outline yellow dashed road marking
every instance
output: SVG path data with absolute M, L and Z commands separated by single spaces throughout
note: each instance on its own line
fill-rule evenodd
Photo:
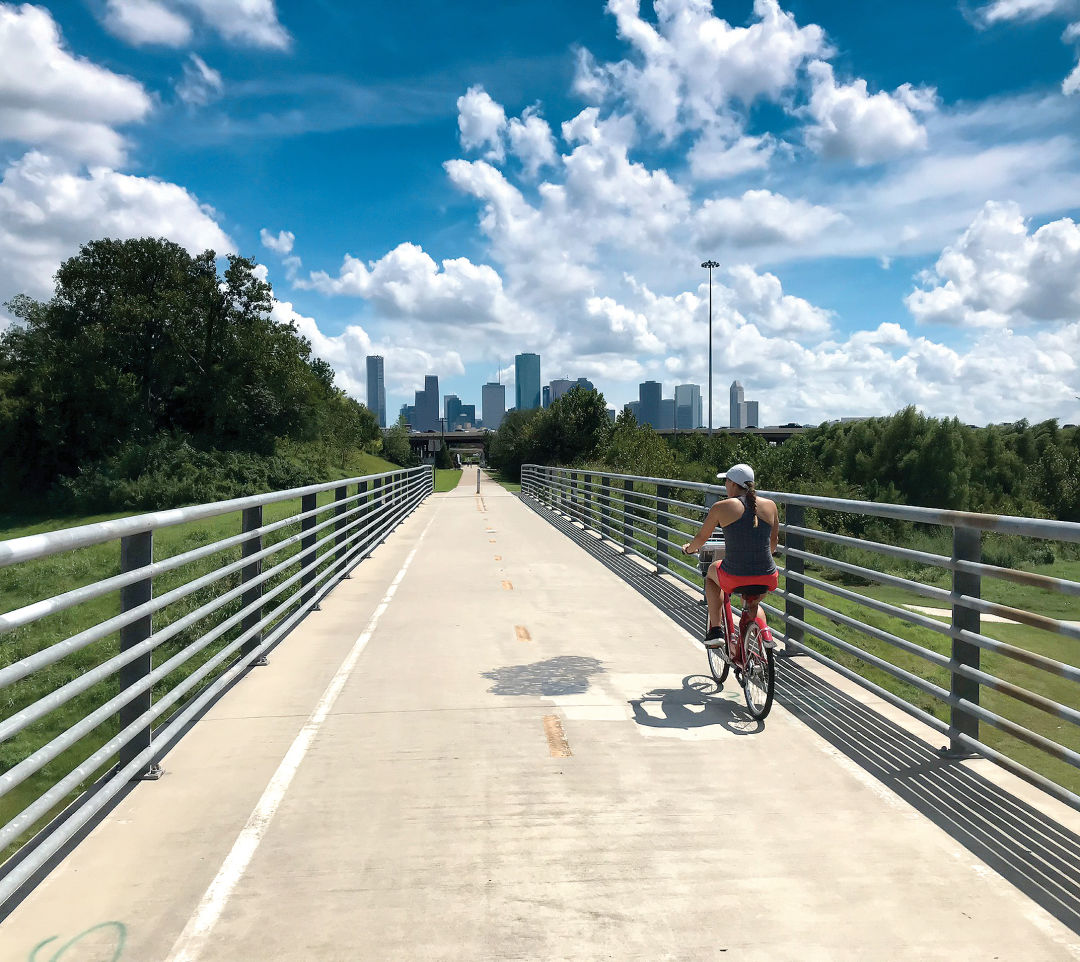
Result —
M 502 586 L 504 590 L 513 590 L 513 586 L 511 582 L 507 580 L 502 580 Z
M 542 720 L 549 747 L 549 753 L 551 757 L 570 757 L 572 753 L 560 720 L 557 715 L 545 715 Z
M 532 640 L 529 632 L 525 626 L 519 625 L 515 625 L 515 633 L 518 641 L 525 642 L 529 642 Z

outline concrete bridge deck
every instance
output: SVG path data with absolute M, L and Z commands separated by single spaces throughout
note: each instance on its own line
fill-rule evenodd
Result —
M 704 653 L 674 621 L 647 599 L 615 565 L 591 554 L 503 489 L 486 483 L 479 498 L 468 470 L 456 491 L 429 499 L 271 655 L 270 666 L 249 672 L 166 756 L 161 781 L 137 785 L 0 927 L 0 961 L 103 962 L 444 959 L 1051 960 L 1080 957 L 1080 842 L 1075 814 L 1001 773 L 935 760 L 937 740 L 797 660 L 783 663 L 779 701 L 763 730 L 745 715 L 737 687 L 717 693 L 703 676 Z

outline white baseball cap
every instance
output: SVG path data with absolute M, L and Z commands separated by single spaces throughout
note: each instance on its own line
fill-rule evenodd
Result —
M 727 472 L 722 472 L 717 475 L 717 478 L 723 480 L 729 480 L 741 487 L 754 483 L 755 478 L 753 469 L 748 465 L 744 463 L 738 463 L 729 468 Z

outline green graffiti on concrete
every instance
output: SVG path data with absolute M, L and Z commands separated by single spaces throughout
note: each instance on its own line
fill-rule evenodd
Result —
M 39 952 L 58 940 L 58 936 L 51 937 L 38 944 L 31 953 L 27 962 L 72 962 L 74 957 L 68 955 L 68 951 L 81 943 L 86 946 L 85 940 L 95 933 L 111 930 L 111 938 L 105 935 L 105 942 L 99 947 L 112 955 L 100 955 L 100 962 L 119 962 L 126 942 L 126 926 L 121 922 L 111 921 L 98 924 L 80 933 L 64 944 L 50 956 L 39 956 Z

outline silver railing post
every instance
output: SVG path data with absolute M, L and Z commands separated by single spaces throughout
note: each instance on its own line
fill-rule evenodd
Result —
M 952 575 L 952 628 L 956 631 L 964 630 L 979 633 L 981 629 L 981 617 L 978 611 L 958 603 L 960 595 L 977 598 L 981 596 L 981 576 L 954 569 Z M 953 560 L 979 563 L 981 559 L 981 532 L 976 529 L 956 526 L 953 533 Z M 950 706 L 950 732 L 968 736 L 977 740 L 979 736 L 979 718 L 954 705 Z M 980 687 L 978 681 L 964 677 L 953 670 L 951 674 L 950 693 L 978 706 L 980 699 Z M 980 668 L 980 650 L 979 646 L 953 638 L 952 643 L 952 661 L 954 665 L 962 665 L 976 669 Z M 947 754 L 953 757 L 971 755 L 972 751 L 951 734 Z
M 793 557 L 790 551 L 785 551 L 784 574 L 786 591 L 788 596 L 785 601 L 785 637 L 795 642 L 802 642 L 804 638 L 803 628 L 792 625 L 791 619 L 805 620 L 805 610 L 800 601 L 804 596 L 804 585 L 801 580 L 789 578 L 790 574 L 799 575 L 804 574 L 804 560 L 800 557 Z M 784 549 L 805 550 L 805 536 L 800 533 L 791 533 L 790 526 L 805 527 L 805 509 L 802 505 L 786 504 L 785 520 L 790 529 L 785 533 Z M 794 647 L 787 647 L 785 654 L 790 655 L 795 654 Z
M 570 486 L 570 505 L 571 509 L 576 505 L 576 500 L 577 492 L 576 488 L 577 480 L 577 475 L 575 471 L 569 472 Z M 573 519 L 575 516 L 573 510 L 570 510 L 570 514 Z
M 315 576 L 315 571 L 317 560 L 316 556 L 317 552 L 313 552 L 302 560 L 303 574 L 301 578 L 302 603 L 307 603 L 314 595 L 314 590 L 307 588 Z M 305 513 L 314 511 L 317 506 L 317 496 L 314 494 L 302 495 L 301 511 Z M 306 534 L 301 539 L 301 553 L 314 546 L 316 540 L 316 534 Z M 316 526 L 317 518 L 313 515 L 302 519 L 301 526 L 302 533 Z M 315 610 L 319 610 L 317 605 Z
M 147 531 L 121 538 L 121 574 L 153 564 L 153 531 Z M 152 578 L 148 577 L 121 589 L 121 613 L 126 612 L 152 601 Z M 147 615 L 120 629 L 120 650 L 124 652 L 150 638 L 152 631 L 152 615 Z M 152 688 L 148 687 L 145 691 L 137 695 L 119 709 L 118 718 L 120 728 L 124 729 L 152 707 Z M 127 689 L 143 680 L 152 671 L 152 652 L 148 652 L 120 669 L 120 689 Z M 148 724 L 119 749 L 119 768 L 123 768 L 151 744 L 151 728 Z M 158 779 L 162 769 L 155 763 L 151 763 L 132 779 Z
M 591 485 L 592 475 L 588 472 L 583 472 L 582 477 L 582 491 L 583 495 L 582 502 L 582 511 L 585 528 L 591 527 L 593 522 L 592 511 Z
M 242 533 L 257 531 L 263 524 L 263 510 L 262 505 L 242 510 Z M 243 559 L 261 551 L 263 546 L 262 535 L 257 533 L 242 543 L 241 554 Z M 257 579 L 262 572 L 262 560 L 258 559 L 241 568 L 241 584 Z M 241 606 L 245 608 L 262 598 L 264 584 L 261 582 L 242 593 Z M 262 621 L 263 609 L 261 605 L 243 618 L 241 627 L 242 633 L 254 628 Z M 262 643 L 262 631 L 256 631 L 242 647 L 241 654 L 248 654 Z M 268 663 L 265 654 L 253 662 L 253 665 L 264 666 Z
M 335 514 L 337 518 L 335 526 L 336 536 L 335 543 L 337 547 L 335 561 L 340 564 L 345 554 L 344 542 L 346 536 L 340 531 L 346 524 L 346 520 L 342 517 L 348 509 L 346 502 L 348 495 L 348 486 L 335 488 Z M 346 569 L 338 576 L 342 579 L 351 578 L 349 573 Z
M 602 536 L 606 538 L 611 538 L 610 530 L 612 517 L 611 512 L 611 478 L 605 475 L 601 479 L 601 523 L 600 527 Z
M 624 482 L 624 488 L 623 501 L 624 505 L 623 520 L 623 545 L 628 550 L 632 548 L 633 515 L 632 511 L 633 507 L 633 501 L 634 481 L 627 478 Z
M 670 495 L 670 489 L 668 485 L 656 485 L 657 493 L 655 525 L 656 529 L 656 573 L 659 574 L 668 567 L 668 552 L 666 542 L 666 532 L 667 521 L 662 516 L 668 509 L 668 499 Z

